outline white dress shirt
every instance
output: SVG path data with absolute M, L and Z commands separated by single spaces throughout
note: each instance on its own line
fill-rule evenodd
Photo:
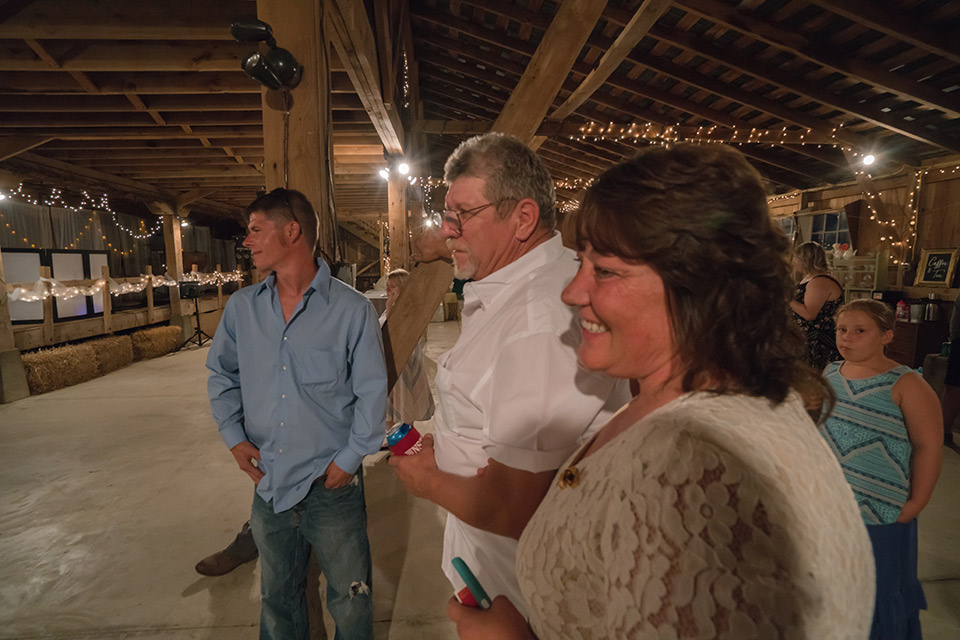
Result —
M 576 358 L 581 333 L 575 310 L 561 302 L 560 294 L 578 270 L 574 253 L 562 246 L 559 233 L 501 270 L 465 286 L 462 332 L 452 349 L 439 358 L 436 380 L 438 407 L 435 416 L 436 460 L 440 471 L 471 477 L 492 458 L 505 465 L 535 473 L 555 469 L 630 399 L 628 384 L 582 368 Z M 449 514 L 444 535 L 443 569 L 457 592 L 465 585 L 451 565 L 457 555 L 465 561 L 491 598 L 505 594 L 526 615 L 515 572 L 517 540 L 475 529 Z

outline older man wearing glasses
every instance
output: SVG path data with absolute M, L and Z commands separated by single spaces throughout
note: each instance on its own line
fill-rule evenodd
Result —
M 450 563 L 454 557 L 462 557 L 491 598 L 505 594 L 525 612 L 514 569 L 517 539 L 541 500 L 561 463 L 630 397 L 626 385 L 579 368 L 576 353 L 581 336 L 573 311 L 561 302 L 560 293 L 578 271 L 574 253 L 563 247 L 556 226 L 554 185 L 546 168 L 531 150 L 516 139 L 500 134 L 488 134 L 468 139 L 455 150 L 445 165 L 446 210 L 433 216 L 452 254 L 456 277 L 474 280 L 465 286 L 462 332 L 454 347 L 440 358 L 436 378 L 438 401 L 435 441 L 426 435 L 424 451 L 414 456 L 394 456 L 391 461 L 404 485 L 415 495 L 426 498 L 448 510 L 442 568 L 458 593 L 465 585 Z
M 209 397 L 220 434 L 241 468 L 255 484 L 250 527 L 261 558 L 261 640 L 309 639 L 305 590 L 308 558 L 312 547 L 328 580 L 328 608 L 336 624 L 338 638 L 372 639 L 371 561 L 367 536 L 361 463 L 364 456 L 378 451 L 383 437 L 387 383 L 377 315 L 371 303 L 354 289 L 332 278 L 327 264 L 314 258 L 319 223 L 311 205 L 299 191 L 278 189 L 257 199 L 248 208 L 248 234 L 243 244 L 250 249 L 256 267 L 270 276 L 262 283 L 238 291 L 230 297 L 207 357 Z

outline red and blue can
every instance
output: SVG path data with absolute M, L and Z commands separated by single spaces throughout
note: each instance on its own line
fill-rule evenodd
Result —
M 420 433 L 411 424 L 403 423 L 392 427 L 387 433 L 387 447 L 396 455 L 413 455 L 420 452 L 422 448 L 422 438 Z

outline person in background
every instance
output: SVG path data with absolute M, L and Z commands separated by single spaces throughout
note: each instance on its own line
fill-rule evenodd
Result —
M 585 368 L 639 383 L 639 394 L 562 465 L 547 494 L 521 536 L 516 562 L 520 585 L 529 607 L 529 627 L 507 598 L 496 598 L 490 611 L 468 608 L 451 599 L 447 609 L 463 639 L 691 638 L 740 640 L 776 638 L 865 639 L 873 607 L 873 566 L 868 537 L 850 487 L 806 411 L 802 397 L 830 395 L 825 381 L 803 363 L 804 341 L 787 307 L 791 288 L 786 238 L 770 219 L 762 179 L 739 152 L 726 146 L 680 144 L 667 149 L 653 148 L 605 172 L 585 193 L 578 222 L 579 272 L 563 293 L 563 301 L 578 308 L 582 339 L 577 353 Z
M 855 495 L 872 542 L 876 564 L 876 603 L 870 639 L 875 640 L 920 640 L 919 610 L 927 607 L 917 573 L 917 517 L 930 499 L 941 468 L 942 424 L 935 392 L 917 372 L 886 357 L 883 349 L 894 338 L 894 312 L 882 302 L 861 298 L 839 308 L 836 321 L 837 344 L 844 361 L 829 364 L 825 373 L 837 396 L 836 405 L 820 431 L 839 461 Z
M 960 414 L 960 300 L 954 300 L 949 328 L 950 346 L 944 382 L 944 388 L 941 398 L 941 406 L 944 423 L 944 444 L 953 445 L 953 427 Z
M 373 305 L 356 290 L 333 278 L 325 261 L 314 258 L 319 224 L 313 207 L 300 192 L 280 188 L 258 198 L 247 208 L 248 232 L 245 242 L 259 271 L 271 274 L 262 283 L 241 289 L 230 296 L 207 357 L 208 389 L 213 415 L 223 439 L 241 469 L 256 484 L 249 524 L 260 555 L 261 579 L 260 640 L 308 640 L 309 634 L 306 593 L 308 559 L 312 548 L 328 581 L 327 604 L 340 638 L 373 639 L 372 573 L 362 478 L 362 457 L 377 452 L 383 437 L 387 378 L 379 327 Z
M 442 566 L 456 593 L 465 585 L 452 566 L 452 558 L 461 556 L 490 595 L 509 594 L 523 610 L 515 569 L 517 538 L 547 489 L 559 464 L 597 427 L 629 399 L 627 384 L 577 366 L 576 349 L 579 338 L 573 311 L 561 302 L 560 293 L 577 271 L 573 252 L 563 247 L 556 226 L 554 183 L 544 164 L 530 148 L 511 136 L 494 133 L 468 139 L 455 150 L 445 164 L 446 210 L 433 221 L 453 253 L 455 278 L 475 280 L 465 284 L 462 330 L 454 346 L 437 361 L 435 435 L 425 434 L 423 450 L 416 455 L 391 457 L 390 462 L 409 491 L 447 509 Z
M 396 423 L 412 424 L 416 421 L 428 420 L 432 417 L 435 406 L 422 362 L 422 348 L 423 338 L 414 349 L 388 398 L 387 404 L 386 425 L 388 429 Z M 387 273 L 386 289 L 387 299 L 385 311 L 380 317 L 381 327 L 385 324 L 397 300 L 408 284 L 411 274 L 403 269 L 397 269 Z
M 822 371 L 827 364 L 841 358 L 836 346 L 834 316 L 837 308 L 843 304 L 843 289 L 839 282 L 827 272 L 826 255 L 822 247 L 814 242 L 805 242 L 796 248 L 793 265 L 802 275 L 802 279 L 796 287 L 793 300 L 788 303 L 806 337 L 806 362 L 817 371 Z

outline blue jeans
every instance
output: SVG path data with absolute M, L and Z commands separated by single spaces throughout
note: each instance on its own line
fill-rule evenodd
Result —
M 373 612 L 371 588 L 371 560 L 366 528 L 366 518 L 361 469 L 353 483 L 339 489 L 326 489 L 319 480 L 302 501 L 289 510 L 276 514 L 271 506 L 255 492 L 250 523 L 260 555 L 261 577 L 261 607 L 260 640 L 310 640 L 306 601 L 306 577 L 311 545 L 327 580 L 327 607 L 336 625 L 335 640 L 373 640 Z

